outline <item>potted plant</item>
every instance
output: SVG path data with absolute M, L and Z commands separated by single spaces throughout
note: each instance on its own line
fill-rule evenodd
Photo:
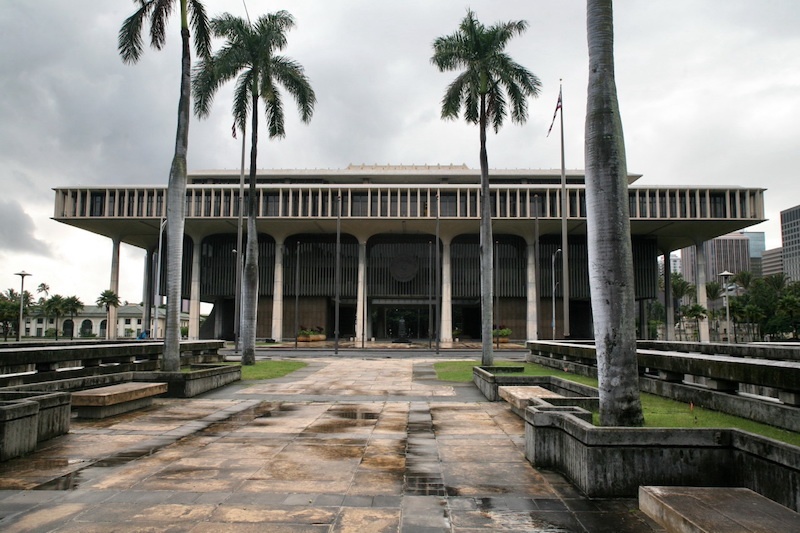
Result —
M 508 342 L 508 339 L 513 331 L 509 328 L 502 325 L 492 330 L 492 334 L 495 339 L 497 343 L 503 343 Z

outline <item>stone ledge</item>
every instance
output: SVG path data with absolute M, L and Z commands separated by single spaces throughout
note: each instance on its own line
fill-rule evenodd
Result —
M 134 401 L 140 399 L 158 395 L 167 392 L 167 383 L 153 383 L 131 382 L 77 392 L 72 394 L 72 405 L 78 407 L 90 406 L 94 407 L 107 406 Z
M 639 488 L 639 507 L 645 513 L 671 533 L 730 533 L 800 531 L 800 514 L 793 511 L 746 488 L 716 487 L 677 487 L 643 486 Z

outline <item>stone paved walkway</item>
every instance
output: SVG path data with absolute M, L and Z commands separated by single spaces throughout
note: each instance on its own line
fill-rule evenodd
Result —
M 270 532 L 476 532 L 480 531 L 557 532 L 648 532 L 661 530 L 638 510 L 636 500 L 587 500 L 558 474 L 536 470 L 523 458 L 523 423 L 502 403 L 487 403 L 471 384 L 451 386 L 435 380 L 429 359 L 313 359 L 306 368 L 279 380 L 238 383 L 196 399 L 158 399 L 153 407 L 100 421 L 74 420 L 70 434 L 46 442 L 32 455 L 0 464 L 0 530 L 7 532 L 71 531 Z

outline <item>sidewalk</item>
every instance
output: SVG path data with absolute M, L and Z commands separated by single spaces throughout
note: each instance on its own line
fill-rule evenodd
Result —
M 487 402 L 471 384 L 448 385 L 435 380 L 431 359 L 345 356 L 308 358 L 308 367 L 279 380 L 237 383 L 194 399 L 161 399 L 151 408 L 101 421 L 74 420 L 70 434 L 45 443 L 32 455 L 0 464 L 0 530 L 7 532 L 71 531 L 280 532 L 402 532 L 406 533 L 502 531 L 583 532 L 640 532 L 663 531 L 637 510 L 636 500 L 588 500 L 556 473 L 535 470 L 523 457 L 523 424 L 504 404 Z

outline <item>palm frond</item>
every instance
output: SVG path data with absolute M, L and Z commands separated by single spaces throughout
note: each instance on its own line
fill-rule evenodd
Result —
M 262 78 L 261 98 L 265 104 L 265 114 L 267 122 L 268 132 L 270 138 L 280 138 L 285 136 L 285 120 L 282 100 L 279 92 L 273 81 L 270 77 L 266 76 Z
M 118 38 L 118 50 L 122 58 L 123 62 L 128 64 L 135 63 L 140 59 L 143 49 L 142 29 L 144 20 L 148 17 L 153 5 L 152 1 L 141 2 L 141 6 L 129 17 L 124 21 L 119 31 Z
M 303 67 L 297 62 L 282 56 L 276 56 L 272 58 L 271 67 L 271 71 L 276 81 L 282 85 L 286 90 L 295 100 L 303 122 L 309 122 L 313 114 L 316 101 L 316 96 L 304 71 Z
M 204 6 L 201 0 L 189 0 L 188 6 L 190 17 L 190 21 L 194 38 L 193 39 L 195 50 L 198 57 L 203 58 L 209 57 L 211 53 L 211 34 L 210 23 Z
M 173 8 L 175 0 L 150 0 L 154 4 L 150 19 L 150 36 L 151 46 L 157 50 L 161 50 L 165 44 L 166 38 L 166 29 L 169 17 Z

